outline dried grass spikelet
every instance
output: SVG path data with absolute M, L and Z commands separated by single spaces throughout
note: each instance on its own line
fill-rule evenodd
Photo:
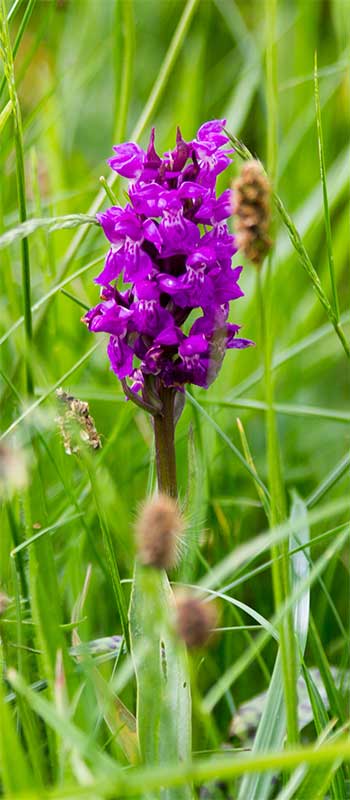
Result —
M 245 163 L 238 178 L 233 182 L 232 191 L 232 208 L 236 223 L 236 239 L 238 247 L 255 266 L 260 267 L 267 253 L 273 244 L 269 234 L 271 215 L 271 185 L 259 161 L 252 159 Z
M 180 638 L 184 641 L 188 648 L 193 649 L 202 647 L 208 642 L 212 635 L 213 631 L 217 624 L 218 616 L 217 606 L 212 602 L 205 602 L 199 596 L 187 593 L 177 593 L 175 600 L 176 608 L 176 629 Z
M 165 494 L 160 494 L 145 503 L 138 517 L 135 528 L 139 559 L 142 564 L 168 570 L 176 566 L 179 554 L 179 544 L 185 527 L 176 501 Z
M 88 403 L 77 399 L 60 388 L 55 392 L 58 399 L 64 406 L 64 412 L 56 420 L 58 424 L 64 445 L 65 452 L 69 455 L 79 452 L 79 446 L 77 442 L 77 428 L 79 432 L 79 438 L 94 450 L 101 448 L 102 444 L 101 439 L 97 431 L 93 417 L 90 415 Z

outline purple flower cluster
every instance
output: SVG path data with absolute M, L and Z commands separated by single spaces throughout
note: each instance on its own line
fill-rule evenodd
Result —
M 230 189 L 216 197 L 215 189 L 217 177 L 230 163 L 229 150 L 223 148 L 229 141 L 224 132 L 224 120 L 215 120 L 202 125 L 193 141 L 185 142 L 178 128 L 175 149 L 160 158 L 155 149 L 153 128 L 147 152 L 136 143 L 128 142 L 114 147 L 115 155 L 108 161 L 112 169 L 129 180 L 128 195 L 130 200 L 125 207 L 113 206 L 97 216 L 110 245 L 103 271 L 95 280 L 101 287 L 101 301 L 82 318 L 92 332 L 109 332 L 108 354 L 112 368 L 121 381 L 130 378 L 133 392 L 142 392 L 144 400 L 149 400 L 150 390 L 155 396 L 161 385 L 182 390 L 187 382 L 207 388 L 219 371 L 226 349 L 248 347 L 251 341 L 237 337 L 239 326 L 228 322 L 229 302 L 244 295 L 238 284 L 242 267 L 231 268 L 231 259 L 236 250 L 234 236 L 229 233 L 225 220 L 231 215 Z M 130 286 L 121 290 L 115 285 L 119 276 Z

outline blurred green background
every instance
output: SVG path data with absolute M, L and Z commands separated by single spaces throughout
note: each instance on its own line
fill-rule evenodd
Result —
M 52 532 L 50 543 L 54 552 L 63 622 L 68 622 L 89 562 L 94 566 L 80 634 L 84 641 L 119 631 L 110 582 L 102 567 L 104 556 L 96 505 L 83 463 L 64 452 L 57 426 L 53 387 L 58 384 L 88 403 L 103 441 L 96 471 L 96 488 L 112 533 L 122 578 L 131 578 L 133 562 L 132 521 L 148 487 L 152 433 L 149 418 L 124 400 L 118 381 L 109 369 L 104 343 L 77 370 L 73 367 L 96 342 L 79 320 L 84 310 L 59 290 L 46 297 L 61 280 L 100 258 L 107 250 L 102 232 L 92 227 L 80 242 L 75 231 L 36 232 L 29 238 L 33 304 L 45 298 L 33 315 L 36 332 L 31 360 L 35 378 L 35 397 L 50 394 L 12 433 L 26 452 L 30 479 L 31 518 L 21 495 L 14 498 L 12 509 L 19 540 L 78 510 L 84 515 Z M 129 139 L 140 124 L 186 4 L 177 0 L 53 0 L 36 2 L 16 55 L 15 72 L 23 119 L 27 201 L 29 218 L 88 212 L 100 189 L 99 176 L 110 174 L 106 162 L 116 141 Z M 277 7 L 278 84 L 276 97 L 278 118 L 277 189 L 297 226 L 328 294 L 331 298 L 318 154 L 313 75 L 315 50 L 318 58 L 320 96 L 336 276 L 341 308 L 349 334 L 349 51 L 350 3 L 346 0 L 279 0 Z M 241 450 L 236 418 L 241 418 L 260 477 L 268 481 L 263 412 L 249 401 L 263 401 L 262 356 L 253 267 L 246 263 L 241 282 L 245 297 L 233 305 L 232 320 L 243 325 L 243 335 L 256 340 L 256 348 L 228 354 L 218 380 L 208 391 L 193 389 L 200 408 L 188 401 L 177 430 L 179 485 L 189 522 L 186 551 L 175 579 L 192 582 L 239 544 L 267 527 L 254 484 L 212 422 Z M 286 487 L 307 499 L 349 450 L 349 365 L 286 235 L 276 219 L 271 326 L 276 357 L 283 363 L 275 371 L 279 429 Z M 268 118 L 266 92 L 266 48 L 270 4 L 260 1 L 201 0 L 197 5 L 173 66 L 141 131 L 140 144 L 147 142 L 151 125 L 155 125 L 159 151 L 173 146 L 177 124 L 187 138 L 193 137 L 202 121 L 225 116 L 228 128 L 266 164 Z M 1 251 L 1 351 L 2 429 L 6 429 L 21 413 L 25 397 L 23 325 L 6 335 L 22 313 L 21 265 L 19 244 Z M 18 223 L 12 120 L 8 119 L 0 135 L 0 230 L 5 231 Z M 341 664 L 347 646 L 324 595 L 316 585 L 311 602 L 331 664 Z M 222 635 L 199 677 L 204 689 L 247 647 L 246 634 L 235 632 Z M 235 590 L 235 596 L 269 617 L 273 606 L 270 574 L 266 572 Z M 224 732 L 234 705 L 267 685 L 258 661 L 238 682 L 233 696 L 218 706 Z M 346 555 L 326 570 L 325 581 L 343 621 L 348 612 Z M 13 595 L 12 549 L 13 532 L 4 506 L 0 557 L 0 582 Z M 66 284 L 65 288 L 87 306 L 98 303 L 98 291 L 92 280 L 100 269 L 100 261 Z M 327 493 L 327 499 L 349 493 L 349 478 L 347 474 Z M 9 25 L 13 42 L 28 2 L 21 3 Z M 234 609 L 224 607 L 222 625 L 238 625 Z M 45 588 L 47 602 L 56 602 L 55 589 Z M 271 666 L 276 648 L 267 648 L 266 662 Z M 230 178 L 237 174 L 241 164 L 235 156 Z M 41 434 L 32 447 L 33 424 Z M 9 98 L 3 86 L 1 109 Z M 123 203 L 122 184 L 115 190 Z M 9 627 L 9 637 L 15 639 L 15 627 Z M 226 172 L 221 188 L 228 186 Z M 235 263 L 245 263 L 237 253 Z

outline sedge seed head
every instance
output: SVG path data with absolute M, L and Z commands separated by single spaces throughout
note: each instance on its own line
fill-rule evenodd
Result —
M 168 570 L 174 567 L 178 561 L 179 545 L 184 529 L 183 521 L 176 500 L 164 494 L 160 494 L 151 500 L 145 503 L 138 517 L 135 528 L 138 553 L 141 563 L 145 565 Z
M 188 593 L 178 594 L 176 598 L 176 628 L 179 636 L 184 641 L 188 648 L 193 649 L 203 647 L 209 640 L 217 623 L 218 615 L 216 605 L 212 602 L 205 602 L 197 596 Z
M 272 244 L 269 232 L 271 217 L 271 188 L 270 183 L 259 161 L 252 159 L 243 166 L 240 176 L 234 181 L 232 189 L 232 210 L 235 217 L 236 240 L 238 248 L 242 250 L 246 256 L 256 267 L 260 267 Z

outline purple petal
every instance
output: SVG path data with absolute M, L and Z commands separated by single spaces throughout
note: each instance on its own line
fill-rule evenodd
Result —
M 102 271 L 93 281 L 99 285 L 107 286 L 109 283 L 117 278 L 121 272 L 123 267 L 123 259 L 120 254 L 120 250 L 116 250 L 112 247 L 109 251 L 106 257 L 104 269 Z
M 111 364 L 111 368 L 120 380 L 132 374 L 133 368 L 133 351 L 131 347 L 126 344 L 124 340 L 111 335 L 107 349 L 107 353 Z
M 199 129 L 197 133 L 197 139 L 200 141 L 212 142 L 218 147 L 227 143 L 229 140 L 227 136 L 224 132 L 224 128 L 226 124 L 226 118 L 221 120 L 212 120 L 203 124 Z
M 141 173 L 146 154 L 139 145 L 133 142 L 129 142 L 112 147 L 116 154 L 116 155 L 107 161 L 111 168 L 124 177 L 129 178 L 135 178 Z

